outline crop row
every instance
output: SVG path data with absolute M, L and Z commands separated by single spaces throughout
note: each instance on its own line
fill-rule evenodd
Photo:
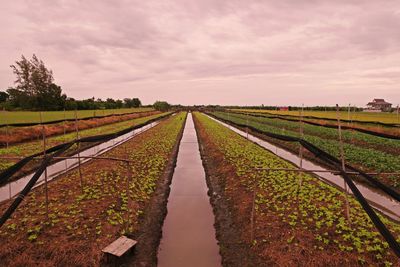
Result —
M 366 134 L 343 131 L 344 135 L 344 149 L 346 162 L 353 164 L 364 170 L 383 172 L 400 172 L 400 159 L 398 151 L 400 147 L 400 141 L 396 140 L 390 140 Z M 299 137 L 299 133 L 297 129 L 296 123 L 264 118 L 253 117 L 244 115 L 231 114 L 220 112 L 213 112 L 215 116 L 237 123 L 246 124 L 262 131 L 291 136 L 295 137 Z M 338 140 L 329 137 L 334 136 L 334 129 L 330 129 L 316 126 L 304 125 L 304 139 L 315 145 L 321 149 L 337 157 L 340 157 L 340 146 Z M 399 178 L 394 175 L 388 177 L 392 179 L 387 182 L 394 186 L 399 186 Z M 351 141 L 356 139 L 366 143 L 365 145 Z M 391 153 L 385 152 L 388 146 L 392 147 Z M 368 145 L 375 142 L 374 146 Z
M 355 131 L 347 130 L 342 130 L 342 137 L 344 142 L 378 150 L 392 152 L 394 155 L 400 148 L 400 140 L 389 139 L 368 134 Z M 249 119 L 254 121 L 272 126 L 280 129 L 284 129 L 293 132 L 299 136 L 299 132 L 300 124 L 299 122 L 280 120 L 281 119 L 273 119 L 265 117 L 254 117 L 249 114 Z M 304 134 L 309 135 L 316 136 L 331 140 L 338 141 L 339 137 L 338 129 L 329 128 L 302 123 Z M 245 118 L 247 115 L 231 113 L 233 117 Z M 346 123 L 342 123 L 343 125 L 347 125 Z
M 85 137 L 116 132 L 132 126 L 137 124 L 144 123 L 152 119 L 165 115 L 167 113 L 162 113 L 158 114 L 134 119 L 116 123 L 79 131 L 79 137 Z M 11 146 L 8 148 L 0 148 L 0 157 L 23 157 L 37 153 L 43 150 L 43 141 L 40 139 L 34 141 L 26 142 L 19 144 Z M 64 135 L 55 136 L 47 138 L 46 142 L 47 148 L 66 142 L 76 139 L 76 132 L 72 132 Z M 0 171 L 5 169 L 15 163 L 15 160 L 5 159 L 0 159 Z
M 32 111 L 5 111 L 0 114 L 0 124 L 25 123 L 40 123 L 40 112 Z M 124 114 L 128 113 L 150 111 L 154 109 L 150 108 L 124 108 L 122 109 L 115 109 L 93 110 L 78 110 L 77 115 L 78 119 L 87 118 L 95 116 L 106 116 L 114 114 Z M 56 120 L 71 119 L 75 119 L 75 111 L 67 110 L 69 111 L 46 111 L 42 112 L 42 118 L 43 122 L 51 121 Z
M 89 265 L 98 266 L 100 258 L 101 249 L 118 237 L 122 234 L 126 234 L 136 236 L 140 234 L 140 220 L 145 214 L 149 201 L 153 194 L 168 162 L 184 121 L 185 114 L 181 113 L 175 116 L 171 117 L 152 128 L 106 153 L 105 156 L 131 159 L 130 167 L 132 174 L 128 185 L 128 176 L 126 163 L 118 163 L 104 160 L 92 161 L 82 166 L 83 180 L 83 188 L 80 187 L 80 179 L 77 171 L 70 172 L 49 183 L 49 214 L 46 220 L 45 198 L 44 187 L 39 187 L 29 194 L 10 220 L 0 230 L 0 257 L 5 265 L 27 266 L 30 261 L 34 261 L 36 265 L 67 266 Z M 0 211 L 4 211 L 9 202 L 0 206 Z
M 373 122 L 394 123 L 399 123 L 398 117 L 396 113 L 382 113 L 360 112 L 352 112 L 350 113 L 342 111 L 339 113 L 341 120 L 348 120 L 350 115 L 350 120 L 356 120 L 368 122 Z M 235 111 L 244 112 L 251 112 L 263 114 L 287 115 L 292 116 L 299 116 L 299 111 L 281 111 L 271 110 L 241 109 L 234 109 Z M 304 116 L 310 116 L 319 118 L 324 119 L 336 119 L 338 114 L 334 111 L 308 111 L 306 110 L 302 112 Z
M 322 182 L 314 176 L 287 171 L 256 171 L 255 168 L 294 168 L 294 166 L 257 145 L 252 143 L 203 114 L 195 114 L 200 126 L 204 130 L 205 134 L 214 148 L 220 153 L 223 159 L 219 165 L 222 171 L 232 168 L 232 174 L 228 174 L 224 177 L 218 176 L 225 184 L 225 191 L 224 196 L 233 206 L 232 215 L 248 223 L 250 219 L 253 193 L 255 194 L 254 235 L 253 240 L 249 241 L 253 246 L 253 250 L 261 257 L 272 260 L 276 263 L 288 264 L 288 259 L 292 262 L 312 262 L 317 265 L 325 264 L 342 265 L 353 265 L 360 264 L 375 265 L 378 261 L 387 266 L 397 262 L 397 258 L 391 251 L 357 201 L 349 196 L 350 210 L 350 217 L 348 221 L 345 215 L 345 196 L 343 192 Z M 380 217 L 398 238 L 400 233 L 400 226 L 381 216 Z M 239 236 L 248 237 L 244 232 L 250 232 L 249 226 L 242 229 L 237 229 Z M 205 153 L 211 148 L 206 146 Z

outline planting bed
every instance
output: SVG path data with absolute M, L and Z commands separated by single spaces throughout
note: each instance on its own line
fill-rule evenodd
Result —
M 79 137 L 86 137 L 95 135 L 112 133 L 132 126 L 133 125 L 139 124 L 164 115 L 168 113 L 158 113 L 153 115 L 142 117 L 132 119 L 124 121 L 106 125 L 94 128 L 79 131 Z M 43 151 L 43 142 L 41 138 L 34 141 L 27 142 L 11 146 L 8 148 L 0 148 L 0 157 L 24 157 Z M 56 145 L 76 139 L 76 132 L 72 132 L 65 135 L 54 136 L 46 139 L 46 147 L 49 148 Z M 18 160 L 10 159 L 0 159 L 0 171 L 5 169 L 14 164 Z M 70 151 L 76 151 L 77 147 L 75 146 L 70 149 Z M 32 169 L 31 163 L 27 168 L 28 170 Z M 26 167 L 25 170 L 26 173 Z
M 350 119 L 355 120 L 366 122 L 374 122 L 391 123 L 395 124 L 399 122 L 396 111 L 392 113 L 384 112 L 379 112 L 375 113 L 367 112 L 356 112 L 350 111 Z M 235 111 L 241 111 L 258 113 L 265 114 L 270 114 L 286 116 L 295 116 L 293 117 L 299 116 L 299 111 L 287 111 L 267 110 L 245 109 L 232 109 Z M 336 111 L 311 111 L 305 110 L 302 115 L 323 119 L 331 119 L 336 120 L 337 116 Z M 349 117 L 348 111 L 340 111 L 339 114 L 341 120 L 347 120 Z
M 40 112 L 36 111 L 3 111 L 0 115 L 0 125 L 3 125 L 17 123 L 40 123 Z M 142 108 L 128 108 L 114 109 L 92 110 L 78 110 L 77 115 L 78 119 L 89 118 L 95 116 L 107 116 L 117 114 L 123 114 L 137 112 L 142 112 L 153 111 L 153 108 Z M 43 111 L 42 116 L 43 122 L 58 120 L 69 119 L 75 119 L 75 110 L 68 110 L 66 111 Z
M 131 264 L 135 266 L 154 266 L 156 261 L 156 252 L 159 241 L 162 221 L 165 215 L 168 187 L 172 173 L 182 129 L 186 114 L 181 113 L 167 119 L 156 126 L 104 154 L 106 156 L 130 159 L 132 175 L 127 193 L 127 170 L 126 163 L 103 160 L 90 161 L 82 166 L 84 188 L 82 190 L 78 173 L 75 169 L 49 183 L 49 218 L 46 217 L 44 185 L 35 189 L 28 195 L 19 208 L 0 230 L 0 262 L 6 266 L 98 266 L 101 261 L 101 249 L 123 234 L 127 235 L 139 241 L 135 254 L 135 260 Z M 10 203 L 5 201 L 0 207 L 0 213 L 4 211 Z
M 285 171 L 256 171 L 255 168 L 293 168 L 295 167 L 202 114 L 196 113 L 195 118 L 201 144 L 203 161 L 206 168 L 208 182 L 216 219 L 217 237 L 220 243 L 223 262 L 226 266 L 269 266 L 274 265 L 287 266 L 306 265 L 319 266 L 338 266 L 375 265 L 390 266 L 398 264 L 397 258 L 383 239 L 357 201 L 349 196 L 350 208 L 350 224 L 345 215 L 345 198 L 343 193 L 337 189 L 322 182 L 314 176 Z M 380 216 L 399 242 L 400 225 Z M 301 178 L 302 185 L 298 186 Z
M 343 133 L 344 149 L 346 162 L 360 168 L 365 171 L 380 172 L 400 172 L 400 140 L 393 140 L 362 133 L 345 130 Z M 246 124 L 248 120 L 248 125 L 263 131 L 286 135 L 295 137 L 299 137 L 299 123 L 266 118 L 254 117 L 245 115 L 220 112 L 213 112 L 212 114 L 220 118 L 237 123 Z M 336 157 L 340 157 L 340 151 L 337 130 L 311 125 L 303 124 L 304 134 L 304 139 Z M 389 185 L 396 187 L 400 187 L 400 177 L 397 175 L 381 175 L 376 177 Z M 263 138 L 286 148 L 294 152 L 298 151 L 298 145 L 285 142 L 279 142 L 271 138 L 264 137 Z
M 9 146 L 11 144 L 15 144 L 31 140 L 38 139 L 42 139 L 42 134 L 43 128 L 47 137 L 64 134 L 64 129 L 66 134 L 68 133 L 76 131 L 75 121 L 66 121 L 62 122 L 50 124 L 46 124 L 42 128 L 42 125 L 38 125 L 23 127 L 10 127 L 8 128 L 4 127 L 0 128 L 0 142 L 5 148 L 8 141 Z M 147 112 L 141 112 L 130 114 L 116 116 L 112 116 L 101 118 L 95 118 L 77 121 L 77 126 L 80 131 L 83 130 L 123 121 L 131 120 L 137 118 L 158 114 L 161 112 L 155 111 L 149 111 Z

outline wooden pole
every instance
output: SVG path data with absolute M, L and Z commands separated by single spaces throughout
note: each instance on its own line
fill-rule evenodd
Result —
M 255 203 L 257 191 L 257 185 L 256 178 L 254 178 L 254 184 L 253 182 L 254 189 L 253 187 L 252 205 L 250 221 L 250 243 L 252 244 L 254 239 L 255 231 Z M 268 176 L 268 173 L 267 174 Z
M 66 136 L 66 111 L 65 108 L 63 113 L 64 113 L 63 129 L 63 133 L 64 141 L 65 142 L 67 141 Z M 65 170 L 66 172 L 68 168 L 67 161 L 68 160 L 65 160 Z
M 302 104 L 302 108 L 301 108 L 299 124 L 300 137 L 303 141 L 304 137 L 303 120 L 304 108 L 304 104 Z M 299 151 L 300 165 L 300 169 L 304 168 L 303 167 L 303 147 L 300 143 Z M 300 171 L 299 176 L 299 189 L 301 188 L 302 182 L 302 174 Z
M 96 112 L 96 110 L 94 110 L 93 117 L 93 119 L 95 123 L 94 122 L 94 127 L 97 127 Z
M 7 122 L 6 129 L 6 147 L 8 150 L 9 146 L 9 126 Z
M 9 189 L 9 199 L 13 198 L 12 197 L 11 187 L 11 183 L 10 182 L 8 183 Z
M 228 121 L 230 121 L 230 112 L 228 108 Z M 228 124 L 229 130 L 231 128 L 230 124 Z
M 80 142 L 78 142 L 78 171 L 80 180 L 80 184 L 82 192 L 83 192 L 83 180 L 81 166 L 80 150 Z M 76 140 L 80 139 L 79 138 L 79 131 L 78 122 L 77 111 L 75 108 L 75 124 L 76 136 Z
M 248 114 L 246 111 L 246 138 L 249 139 L 248 128 Z
M 350 117 L 351 109 L 351 105 L 349 102 L 348 108 L 348 112 L 347 125 L 350 126 Z
M 127 232 L 129 232 L 130 216 L 130 184 L 132 176 L 131 168 L 130 164 L 129 157 L 126 145 L 125 143 L 125 151 L 127 162 L 126 160 L 127 174 Z
M 3 107 L 4 118 L 6 126 L 6 147 L 8 150 L 9 146 L 9 127 L 7 118 L 6 114 L 7 114 L 4 108 Z
M 338 126 L 339 140 L 340 152 L 342 168 L 343 171 L 346 172 L 345 163 L 344 151 L 343 144 L 341 128 L 340 116 L 339 111 L 339 107 L 337 103 L 336 105 L 337 120 Z M 347 184 L 344 179 L 344 185 L 345 197 L 346 207 L 345 211 L 347 219 L 349 222 L 350 224 L 350 210 L 348 196 L 348 191 Z
M 48 182 L 47 165 L 44 171 L 45 179 L 45 195 L 46 213 L 46 217 L 48 220 L 49 216 L 49 209 L 48 188 Z M 46 137 L 45 128 L 43 124 L 42 112 L 40 112 L 40 123 L 42 127 L 43 148 L 43 153 L 44 159 L 45 161 L 46 155 Z

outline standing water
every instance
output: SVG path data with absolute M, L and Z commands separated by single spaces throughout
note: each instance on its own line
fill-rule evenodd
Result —
M 202 165 L 196 133 L 191 113 L 189 112 L 179 149 L 177 163 L 172 180 L 170 194 L 167 207 L 168 211 L 162 230 L 163 236 L 161 240 L 158 255 L 158 266 L 168 267 L 185 266 L 201 266 L 208 267 L 221 266 L 221 258 L 219 254 L 219 247 L 215 238 L 214 217 L 212 209 L 207 192 L 208 190 L 205 177 L 205 173 Z

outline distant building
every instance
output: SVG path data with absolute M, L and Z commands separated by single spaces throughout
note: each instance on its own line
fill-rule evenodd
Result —
M 387 102 L 383 99 L 374 99 L 373 101 L 368 103 L 366 111 L 391 111 L 392 104 Z
M 289 109 L 289 107 L 285 107 L 287 106 L 283 107 L 279 107 L 279 111 L 288 111 Z

